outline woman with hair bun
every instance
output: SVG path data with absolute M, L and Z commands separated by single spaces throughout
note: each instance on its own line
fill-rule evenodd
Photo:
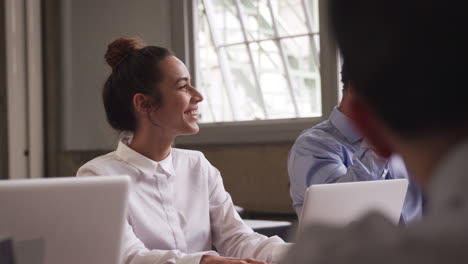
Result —
M 126 228 L 124 233 L 123 250 L 125 263 L 169 263 L 218 264 L 252 263 L 257 264 L 277 261 L 277 255 L 286 244 L 278 237 L 267 237 L 252 231 L 237 214 L 229 194 L 225 191 L 219 171 L 211 165 L 201 152 L 172 148 L 176 136 L 196 134 L 199 130 L 197 122 L 198 103 L 204 98 L 191 83 L 190 75 L 184 64 L 165 48 L 153 46 L 145 46 L 141 40 L 131 37 L 122 37 L 109 44 L 105 58 L 113 70 L 104 85 L 103 100 L 108 123 L 115 129 L 122 132 L 130 132 L 120 140 L 115 151 L 96 158 L 83 165 L 77 172 L 77 176 L 98 175 L 130 175 L 131 180 Z

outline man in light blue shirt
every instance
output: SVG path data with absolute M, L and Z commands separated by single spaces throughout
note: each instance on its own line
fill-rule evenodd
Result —
M 402 213 L 401 219 L 405 224 L 421 216 L 422 202 L 422 197 L 418 188 L 410 177 L 402 160 L 399 156 L 394 156 L 387 160 L 380 157 L 376 154 L 356 130 L 347 116 L 350 99 L 353 95 L 352 87 L 348 79 L 345 66 L 342 67 L 343 98 L 339 106 L 333 110 L 328 120 L 302 132 L 295 142 L 289 154 L 288 163 L 288 172 L 290 180 L 290 194 L 293 201 L 293 206 L 298 216 L 301 214 L 305 191 L 310 185 L 317 184 L 392 179 L 409 178 L 410 182 Z

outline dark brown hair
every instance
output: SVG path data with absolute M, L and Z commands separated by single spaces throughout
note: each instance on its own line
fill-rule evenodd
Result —
M 162 47 L 150 46 L 146 46 L 141 39 L 133 37 L 121 37 L 109 44 L 105 55 L 105 59 L 112 69 L 112 72 L 106 81 L 102 92 L 104 106 L 108 122 L 115 129 L 121 131 L 135 131 L 136 125 L 136 120 L 133 107 L 133 98 L 135 94 L 140 93 L 153 96 L 152 106 L 159 107 L 162 103 L 162 98 L 160 90 L 157 86 L 162 79 L 162 70 L 159 66 L 160 62 L 167 57 L 173 55 L 170 51 Z

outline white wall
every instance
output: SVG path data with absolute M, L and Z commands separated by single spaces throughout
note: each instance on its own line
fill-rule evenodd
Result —
M 62 70 L 63 100 L 62 104 L 63 132 L 63 146 L 65 150 L 112 149 L 118 135 L 108 126 L 103 108 L 101 94 L 104 82 L 110 72 L 110 68 L 106 63 L 104 57 L 108 44 L 113 40 L 123 35 L 137 35 L 144 39 L 147 44 L 162 46 L 171 49 L 171 33 L 170 0 L 140 0 L 136 1 L 120 0 L 63 0 L 62 5 Z

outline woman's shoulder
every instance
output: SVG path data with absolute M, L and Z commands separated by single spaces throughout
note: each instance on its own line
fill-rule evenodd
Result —
M 120 160 L 119 159 L 116 154 L 115 151 L 112 151 L 112 152 L 96 157 L 93 159 L 85 163 L 83 166 L 88 165 L 90 166 L 95 165 L 102 165 L 116 161 Z
M 219 177 L 219 172 L 210 162 L 201 151 L 185 149 L 174 148 L 172 153 L 173 157 L 173 161 L 174 167 L 179 168 L 184 168 L 191 172 L 190 175 L 208 175 L 210 179 Z
M 206 158 L 202 152 L 197 150 L 183 149 L 177 148 L 173 148 L 172 150 L 173 160 L 176 162 L 187 162 L 191 164 L 209 164 L 208 160 Z
M 101 156 L 99 156 L 87 162 L 79 168 L 78 173 L 77 171 L 77 176 L 84 175 L 88 175 L 93 174 L 97 175 L 109 173 L 112 168 L 120 167 L 118 165 L 122 163 L 123 161 L 116 155 L 115 151 L 108 153 Z
M 181 157 L 197 158 L 204 157 L 203 153 L 201 151 L 195 150 L 186 149 L 176 148 L 172 148 L 172 153 L 174 156 Z

